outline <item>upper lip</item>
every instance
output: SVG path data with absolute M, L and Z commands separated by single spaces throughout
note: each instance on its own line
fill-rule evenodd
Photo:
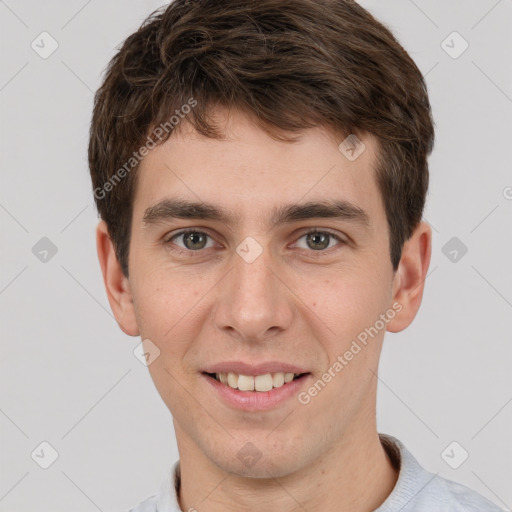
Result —
M 303 367 L 288 363 L 273 361 L 255 364 L 251 364 L 239 361 L 226 361 L 210 365 L 203 371 L 207 373 L 227 373 L 232 372 L 240 375 L 255 376 L 280 372 L 287 373 L 293 373 L 297 374 L 308 373 Z

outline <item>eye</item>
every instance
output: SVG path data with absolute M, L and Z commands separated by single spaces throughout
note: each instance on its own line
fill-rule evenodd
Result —
M 208 233 L 194 229 L 187 229 L 174 234 L 166 238 L 164 241 L 172 250 L 190 252 L 197 252 L 214 246 L 214 241 Z M 334 246 L 343 244 L 344 242 L 340 237 L 326 230 L 313 229 L 303 234 L 294 245 L 299 248 L 312 250 L 317 252 L 321 252 L 331 248 Z M 304 238 L 304 243 L 300 242 Z
M 212 247 L 214 244 L 212 239 L 207 233 L 191 229 L 181 231 L 173 235 L 165 240 L 166 243 L 175 245 L 181 249 L 189 251 L 198 251 L 202 249 L 206 249 Z M 182 245 L 174 241 L 181 239 Z
M 305 239 L 305 246 L 299 247 L 305 249 L 311 249 L 315 251 L 323 251 L 332 247 L 331 242 L 334 240 L 338 242 L 338 244 L 343 244 L 343 240 L 336 235 L 328 231 L 323 231 L 316 229 L 314 229 L 302 235 L 298 240 Z M 298 245 L 299 241 L 295 243 Z

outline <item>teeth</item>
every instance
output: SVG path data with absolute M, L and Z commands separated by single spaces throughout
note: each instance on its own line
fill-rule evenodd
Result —
M 253 391 L 254 389 L 255 383 L 255 379 L 251 376 L 239 375 L 238 378 L 238 389 L 242 391 Z
M 284 373 L 275 373 L 273 377 L 273 387 L 281 387 L 285 382 L 285 378 Z
M 266 375 L 262 375 L 255 377 L 254 382 L 255 380 L 255 385 L 254 390 L 262 392 L 266 391 L 270 391 L 273 387 L 273 379 L 271 374 L 264 374 Z
M 231 372 L 227 374 L 227 384 L 231 387 L 235 389 L 237 389 L 238 379 L 238 375 Z
M 282 386 L 286 383 L 292 382 L 291 381 L 300 374 L 277 372 L 279 373 L 259 375 L 255 377 L 243 375 L 239 375 L 232 372 L 227 373 L 219 373 L 215 374 L 215 378 L 223 384 L 230 386 L 231 388 L 243 391 L 252 391 L 265 392 Z
M 294 374 L 292 373 L 286 373 L 284 376 L 284 382 L 287 383 L 291 382 L 293 380 L 294 376 Z

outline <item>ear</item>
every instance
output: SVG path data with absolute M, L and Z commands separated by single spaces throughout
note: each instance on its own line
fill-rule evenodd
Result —
M 128 279 L 123 273 L 115 252 L 114 247 L 109 235 L 106 223 L 102 219 L 96 229 L 96 235 L 97 251 L 107 295 L 111 308 L 118 323 L 122 331 L 131 336 L 138 336 L 140 333 L 137 325 L 132 296 Z
M 391 332 L 400 332 L 410 325 L 414 319 L 421 304 L 426 276 L 430 262 L 432 245 L 432 232 L 430 227 L 427 223 L 422 221 L 418 225 L 409 239 L 405 243 L 402 252 L 401 259 L 393 280 L 393 303 L 397 303 L 402 307 L 398 314 L 387 324 L 387 330 Z

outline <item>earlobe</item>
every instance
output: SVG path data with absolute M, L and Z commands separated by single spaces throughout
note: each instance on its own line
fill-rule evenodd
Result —
M 122 331 L 131 336 L 137 336 L 140 335 L 136 320 L 132 296 L 128 279 L 123 273 L 115 252 L 115 250 L 109 235 L 106 223 L 102 219 L 99 223 L 96 229 L 96 240 L 98 257 L 102 272 L 105 287 L 110 305 L 116 319 Z
M 432 233 L 429 225 L 422 221 L 418 225 L 410 238 L 404 245 L 400 262 L 393 281 L 393 303 L 399 303 L 402 309 L 398 315 L 388 323 L 387 330 L 391 332 L 400 332 L 410 325 L 414 319 L 420 307 L 424 289 L 425 281 L 431 257 L 432 241 Z

